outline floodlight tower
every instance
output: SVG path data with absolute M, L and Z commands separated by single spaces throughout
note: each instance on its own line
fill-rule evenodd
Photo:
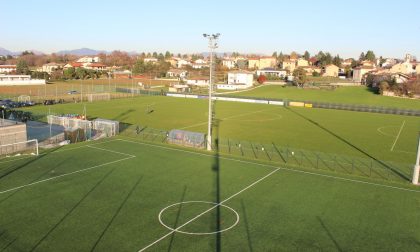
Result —
M 213 82 L 213 73 L 214 69 L 213 60 L 213 56 L 214 50 L 219 47 L 218 46 L 217 41 L 220 35 L 220 33 L 215 33 L 217 34 L 203 34 L 203 38 L 204 37 L 208 39 L 208 46 L 210 50 L 210 61 L 209 92 L 208 98 L 209 100 L 208 125 L 207 144 L 207 150 L 211 151 L 212 149 L 212 137 L 211 133 L 212 127 L 212 102 Z

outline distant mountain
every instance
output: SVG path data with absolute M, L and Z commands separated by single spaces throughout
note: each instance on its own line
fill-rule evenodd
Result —
M 101 50 L 97 50 L 86 48 L 79 48 L 81 49 L 67 50 L 58 51 L 56 54 L 61 55 L 68 54 L 82 56 L 89 56 L 96 55 L 102 53 L 108 53 L 107 51 Z
M 8 50 L 4 48 L 0 47 L 0 55 L 2 56 L 13 55 L 11 56 L 17 55 L 16 53 Z

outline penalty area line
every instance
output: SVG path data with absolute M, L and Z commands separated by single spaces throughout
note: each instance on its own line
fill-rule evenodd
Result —
M 405 125 L 405 122 L 407 121 L 404 120 L 397 135 L 393 144 L 390 150 L 391 152 L 393 151 L 396 144 Z
M 2 194 L 13 191 L 23 188 L 32 186 L 46 182 L 57 179 L 67 176 L 75 174 L 84 172 L 98 168 L 115 163 L 130 159 L 135 157 L 127 157 L 125 158 L 116 160 L 105 163 L 98 165 L 79 170 L 78 170 L 60 175 L 46 179 L 41 180 L 31 183 L 12 188 L 2 191 L 0 191 L 0 194 Z

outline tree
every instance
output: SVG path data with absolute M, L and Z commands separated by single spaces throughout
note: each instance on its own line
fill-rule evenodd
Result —
M 390 87 L 390 86 L 387 81 L 381 81 L 379 85 L 379 89 L 381 94 L 383 94 L 384 91 L 388 91 Z
M 257 77 L 257 81 L 259 84 L 263 84 L 267 79 L 265 75 L 259 75 L 258 79 Z
M 157 52 L 153 52 L 152 56 L 154 57 L 152 58 L 157 58 L 158 56 Z
M 373 51 L 369 50 L 368 50 L 365 56 L 365 60 L 372 61 L 370 62 L 375 62 L 376 58 L 376 57 Z
M 290 55 L 290 59 L 298 59 L 298 55 L 294 50 Z
M 285 57 L 284 56 L 282 52 L 280 52 L 280 54 L 278 56 L 278 60 L 279 62 L 283 62 Z
M 278 57 L 277 52 L 273 52 L 272 57 L 277 58 Z
M 26 50 L 22 52 L 21 55 L 22 56 L 29 55 L 33 55 L 35 54 L 31 51 Z
M 364 52 L 362 52 L 359 57 L 359 61 L 364 61 L 365 60 L 365 56 Z
M 309 60 L 310 58 L 310 53 L 307 51 L 305 51 L 303 56 L 305 60 Z
M 332 62 L 333 64 L 339 67 L 341 67 L 341 61 L 342 61 L 339 55 L 338 54 L 333 58 Z
M 294 79 L 294 83 L 298 86 L 303 87 L 307 80 L 306 72 L 303 68 L 299 67 L 300 68 L 295 69 L 293 73 Z
M 165 59 L 167 59 L 171 58 L 171 53 L 168 51 L 166 51 L 165 54 Z
M 27 62 L 24 60 L 20 59 L 20 61 L 19 59 L 16 65 L 16 73 L 18 74 L 22 74 L 26 75 L 30 73 L 30 72 Z
M 75 74 L 75 69 L 72 67 L 65 69 L 63 73 L 65 79 L 72 79 L 76 77 Z

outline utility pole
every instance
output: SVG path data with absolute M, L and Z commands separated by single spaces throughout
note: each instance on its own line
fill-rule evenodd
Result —
M 214 70 L 213 57 L 214 50 L 219 47 L 218 46 L 217 41 L 220 35 L 220 33 L 216 33 L 218 34 L 213 34 L 211 35 L 207 34 L 203 34 L 203 37 L 208 38 L 208 46 L 210 50 L 210 61 L 209 92 L 208 98 L 209 100 L 208 123 L 207 145 L 207 150 L 211 151 L 212 149 L 212 112 L 213 114 L 212 107 L 212 103 L 213 81 L 213 74 Z

